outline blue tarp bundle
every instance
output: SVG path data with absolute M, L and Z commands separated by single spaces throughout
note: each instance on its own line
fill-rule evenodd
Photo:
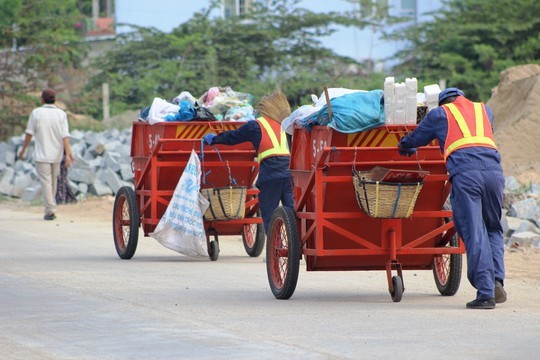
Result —
M 165 120 L 168 121 L 189 121 L 196 117 L 196 111 L 193 104 L 189 101 L 185 100 L 180 100 L 179 105 L 180 109 L 178 113 L 174 114 L 168 114 L 165 116 Z
M 328 111 L 326 104 L 321 110 L 305 119 L 305 124 L 309 127 L 312 125 L 326 125 L 340 132 L 347 133 L 353 133 L 362 131 L 384 125 L 385 121 L 383 90 L 373 90 L 368 92 L 357 92 L 337 97 L 330 100 L 332 111 L 332 118 L 330 122 Z

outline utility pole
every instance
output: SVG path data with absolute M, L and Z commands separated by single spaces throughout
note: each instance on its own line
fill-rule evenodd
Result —
M 93 20 L 97 20 L 95 19 L 99 18 L 100 9 L 99 8 L 99 0 L 92 0 L 92 16 Z
M 104 83 L 102 84 L 103 104 L 103 122 L 106 123 L 109 121 L 110 117 L 110 104 L 109 85 L 108 83 Z
M 106 3 L 106 16 L 109 18 L 113 17 L 113 0 L 107 0 Z

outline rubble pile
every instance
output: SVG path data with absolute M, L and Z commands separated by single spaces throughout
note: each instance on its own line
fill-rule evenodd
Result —
M 525 185 L 521 184 L 514 176 L 509 176 L 505 178 L 504 204 L 502 219 L 503 230 L 506 246 L 510 248 L 531 247 L 540 248 L 540 183 Z
M 83 131 L 75 130 L 70 132 L 72 152 L 76 159 L 68 171 L 68 179 L 70 188 L 79 201 L 90 195 L 97 196 L 114 195 L 120 187 L 127 185 L 133 187 L 134 178 L 132 169 L 130 152 L 131 144 L 131 128 L 123 131 L 113 129 L 102 132 Z M 41 199 L 41 187 L 33 163 L 33 151 L 34 141 L 32 140 L 24 160 L 17 159 L 17 155 L 23 145 L 24 137 L 12 137 L 9 141 L 0 143 L 0 194 L 21 199 L 30 202 Z
M 540 143 L 538 139 L 540 135 L 540 65 L 534 64 L 528 64 L 509 68 L 501 72 L 499 85 L 493 89 L 491 98 L 487 103 L 494 115 L 494 137 L 502 158 L 502 165 L 506 176 L 515 176 L 521 183 L 540 182 Z

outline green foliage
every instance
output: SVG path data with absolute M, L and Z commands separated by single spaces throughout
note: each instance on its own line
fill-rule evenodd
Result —
M 3 110 L 0 114 L 0 139 L 22 132 L 31 109 L 38 104 L 39 93 L 44 86 L 56 88 L 63 83 L 62 72 L 79 65 L 85 53 L 85 48 L 81 44 L 81 38 L 74 25 L 80 18 L 80 14 L 75 5 L 75 0 L 0 0 L 0 30 L 3 35 L 0 39 L 0 48 L 4 49 L 2 53 L 2 61 L 0 65 L 0 106 Z
M 154 97 L 170 99 L 182 91 L 188 91 L 197 98 L 213 86 L 231 86 L 234 90 L 253 94 L 256 102 L 262 96 L 279 87 L 287 94 L 293 106 L 308 102 L 310 93 L 320 94 L 324 86 L 345 86 L 360 88 L 367 82 L 363 67 L 351 59 L 342 57 L 321 46 L 320 37 L 330 35 L 335 31 L 334 24 L 343 24 L 351 20 L 345 15 L 333 13 L 319 14 L 299 7 L 300 0 L 273 0 L 255 2 L 251 13 L 245 16 L 226 19 L 211 19 L 210 14 L 212 7 L 194 15 L 192 19 L 178 27 L 168 34 L 153 29 L 137 28 L 135 32 L 121 36 L 115 49 L 99 60 L 95 67 L 103 70 L 92 79 L 86 88 L 86 94 L 80 99 L 98 99 L 102 81 L 110 84 L 111 110 L 113 114 L 150 105 Z M 80 104 L 80 109 L 97 117 L 100 110 L 92 100 Z M 219 6 L 220 2 L 216 0 L 211 6 Z M 380 80 L 378 88 L 383 86 Z
M 0 0 L 0 48 L 11 47 L 13 43 L 15 36 L 16 28 L 16 24 L 18 19 L 19 11 L 21 7 L 21 0 Z
M 472 0 L 445 0 L 442 8 L 431 21 L 409 26 L 389 34 L 388 39 L 407 41 L 408 46 L 397 54 L 400 64 L 395 70 L 402 74 L 412 74 L 427 81 L 436 82 L 440 79 L 445 79 L 448 86 L 455 86 L 463 89 L 469 97 L 486 101 L 491 93 L 491 88 L 497 85 L 500 71 L 515 65 L 530 63 L 538 63 L 540 58 L 540 18 L 532 14 L 540 14 L 540 2 L 533 0 L 504 0 L 494 1 Z

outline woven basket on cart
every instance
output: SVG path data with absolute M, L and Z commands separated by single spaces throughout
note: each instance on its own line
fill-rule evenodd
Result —
M 238 186 L 228 186 L 230 187 L 216 188 L 207 188 L 201 189 L 201 193 L 210 203 L 208 208 L 204 215 L 204 219 L 208 221 L 221 220 L 232 220 L 243 219 L 245 213 L 246 187 Z
M 357 201 L 361 209 L 368 215 L 375 218 L 405 218 L 410 217 L 414 208 L 419 193 L 423 186 L 423 182 L 403 183 L 383 182 L 371 180 L 371 171 L 364 172 L 353 170 L 353 182 Z

